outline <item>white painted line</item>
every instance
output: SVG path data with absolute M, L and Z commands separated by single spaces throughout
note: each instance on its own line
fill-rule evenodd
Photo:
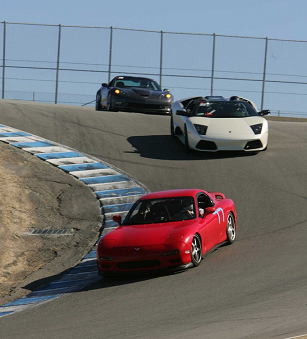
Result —
M 131 181 L 120 181 L 122 182 L 104 183 L 87 185 L 94 191 L 98 191 L 116 189 L 127 188 L 136 187 L 140 187 L 135 182 Z
M 21 142 L 28 142 L 33 140 L 35 139 L 31 139 L 27 137 L 21 136 L 12 136 L 8 137 L 0 137 L 0 141 L 3 141 L 8 143 Z
M 69 152 L 70 150 L 66 148 L 57 146 L 53 146 L 49 147 L 32 147 L 24 148 L 22 149 L 30 153 L 35 154 L 47 153 L 62 152 Z
M 121 174 L 112 169 L 97 169 L 95 170 L 76 171 L 68 172 L 72 175 L 78 178 L 85 178 L 99 176 L 108 175 L 112 175 Z
M 3 312 L 13 312 L 22 310 L 33 306 L 33 304 L 26 304 L 26 305 L 10 306 L 8 306 L 0 307 L 0 313 Z
M 284 338 L 287 339 L 292 339 L 303 338 L 307 338 L 307 334 L 305 334 L 301 335 L 292 337 Z
M 66 165 L 80 164 L 93 163 L 98 162 L 95 160 L 91 159 L 87 157 L 76 157 L 74 158 L 55 159 L 47 159 L 46 161 L 52 164 L 57 166 Z

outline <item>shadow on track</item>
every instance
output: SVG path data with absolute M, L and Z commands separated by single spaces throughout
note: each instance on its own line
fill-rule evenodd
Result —
M 86 278 L 92 277 L 92 282 L 86 282 L 82 285 L 79 285 L 79 287 L 66 290 L 63 294 L 67 294 L 100 289 L 109 288 L 114 286 L 118 286 L 136 283 L 142 281 L 150 280 L 155 279 L 161 277 L 168 276 L 185 272 L 188 269 L 181 269 L 183 270 L 173 271 L 152 272 L 137 274 L 122 275 L 105 277 L 99 277 L 97 272 L 91 272 Z M 39 279 L 23 287 L 32 292 L 27 296 L 31 296 L 31 293 L 42 292 L 46 291 L 45 295 L 62 294 L 60 290 L 56 292 L 58 290 L 50 285 L 56 284 L 68 273 L 70 273 L 71 269 L 69 269 L 57 275 L 53 275 L 43 279 Z M 62 283 L 67 286 L 67 283 L 73 287 L 79 281 L 77 277 L 76 280 L 72 279 L 66 282 Z
M 77 292 L 81 292 L 94 290 L 98 290 L 112 287 L 117 286 L 127 285 L 137 283 L 143 281 L 152 280 L 163 277 L 184 273 L 187 269 L 183 270 L 182 270 L 171 272 L 148 273 L 147 273 L 132 275 L 126 275 L 107 277 L 103 277 L 98 281 L 86 287 L 79 291 Z
M 192 150 L 192 151 L 188 153 L 184 150 L 184 146 L 178 139 L 174 140 L 168 135 L 149 135 L 147 136 L 133 136 L 128 138 L 127 141 L 135 148 L 135 152 L 125 152 L 128 153 L 138 153 L 141 157 L 154 159 L 167 160 L 210 160 L 215 159 L 234 158 L 250 156 L 256 155 L 256 152 L 232 151 L 208 152 L 196 151 Z

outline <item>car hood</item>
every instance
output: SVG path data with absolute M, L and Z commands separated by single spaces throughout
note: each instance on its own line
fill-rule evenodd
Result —
M 206 136 L 215 135 L 213 136 L 221 135 L 239 135 L 254 134 L 250 126 L 253 125 L 262 123 L 265 124 L 266 120 L 261 117 L 255 117 L 237 118 L 215 118 L 193 117 L 189 120 L 194 124 L 199 124 L 208 126 Z
M 127 91 L 130 95 L 132 95 L 138 97 L 142 97 L 146 98 L 151 97 L 159 97 L 162 93 L 166 93 L 162 91 L 154 91 L 149 89 L 143 88 L 128 88 L 123 90 Z
M 110 232 L 101 239 L 102 243 L 105 240 L 115 240 L 115 247 L 145 246 L 157 244 L 163 244 L 166 240 L 169 235 L 174 234 L 182 234 L 184 238 L 187 236 L 191 227 L 195 224 L 196 219 L 181 221 L 173 222 L 152 224 L 125 226 L 121 226 Z

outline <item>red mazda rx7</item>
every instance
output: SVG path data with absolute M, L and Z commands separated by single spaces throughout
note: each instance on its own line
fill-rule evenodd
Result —
M 231 244 L 235 241 L 237 216 L 234 203 L 231 199 L 227 199 L 223 193 L 217 192 L 208 192 L 198 189 L 181 189 L 156 192 L 147 194 L 135 202 L 124 220 L 117 215 L 112 218 L 120 225 L 102 237 L 98 244 L 97 251 L 98 273 L 103 276 L 118 274 L 134 273 L 164 270 L 179 270 L 194 266 L 198 266 L 206 253 L 225 243 Z

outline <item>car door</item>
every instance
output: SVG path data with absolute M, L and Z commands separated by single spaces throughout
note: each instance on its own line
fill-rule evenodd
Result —
M 203 252 L 206 252 L 218 244 L 222 233 L 223 226 L 225 222 L 225 216 L 224 212 L 221 208 L 214 206 L 213 201 L 204 193 L 202 193 L 197 196 L 198 213 L 202 208 L 204 210 L 204 214 L 202 218 L 199 213 L 200 221 L 200 234 L 202 239 L 203 247 Z
M 192 116 L 195 105 L 198 99 L 197 98 L 193 98 L 186 104 L 185 109 L 185 111 L 189 114 L 186 116 L 178 116 L 178 124 L 182 132 L 185 133 L 185 129 L 189 118 Z

